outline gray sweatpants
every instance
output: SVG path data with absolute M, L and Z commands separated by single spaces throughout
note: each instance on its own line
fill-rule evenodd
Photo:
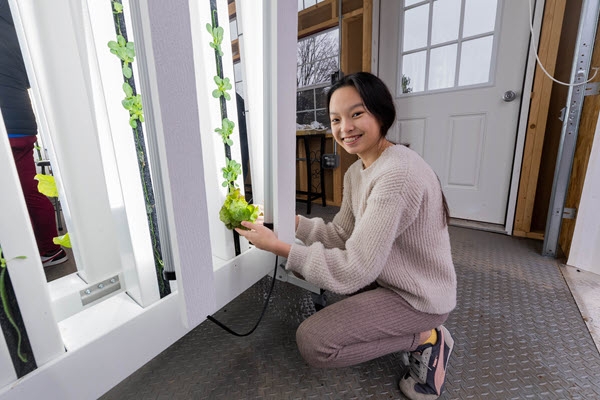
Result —
M 297 345 L 301 354 L 310 365 L 318 367 L 341 367 L 355 365 L 391 353 L 403 350 L 412 352 L 419 344 L 420 334 L 439 326 L 447 319 L 448 314 L 439 315 L 429 314 L 416 310 L 397 294 L 388 289 L 378 287 L 349 297 L 326 307 L 305 320 L 299 327 L 296 334 Z

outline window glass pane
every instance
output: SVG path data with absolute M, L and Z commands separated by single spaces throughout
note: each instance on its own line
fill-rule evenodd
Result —
M 424 90 L 425 82 L 426 52 L 422 50 L 421 52 L 405 55 L 402 59 L 402 86 L 399 91 L 402 93 L 419 92 Z
M 235 19 L 231 19 L 229 25 L 230 23 L 230 37 L 231 41 L 235 40 L 238 38 L 237 25 L 237 20 Z
M 430 53 L 429 78 L 428 89 L 430 90 L 453 87 L 454 86 L 455 72 L 456 67 L 457 45 L 455 44 L 432 49 Z
M 331 30 L 307 37 L 298 42 L 297 57 L 297 63 L 298 67 L 297 76 L 297 86 L 300 87 L 329 82 L 331 74 L 338 70 L 338 55 L 339 51 L 338 36 L 338 27 Z
M 297 121 L 295 121 L 299 124 L 310 124 L 315 118 L 314 111 L 308 111 L 306 112 L 298 112 L 297 115 Z
M 322 124 L 326 127 L 330 127 L 330 120 L 326 110 L 317 110 L 316 113 L 316 121 L 320 122 Z
M 303 10 L 304 6 L 303 8 L 303 0 L 298 0 L 298 11 L 299 11 Z
M 461 0 L 438 0 L 433 3 L 432 35 L 431 44 L 433 45 L 458 39 L 458 35 L 460 19 L 461 5 Z
M 308 8 L 316 4 L 316 1 L 314 0 L 304 0 L 304 8 Z
M 492 55 L 493 41 L 493 35 L 481 38 L 463 42 L 462 45 L 459 75 L 459 86 L 462 86 L 489 82 L 490 68 Z
M 463 37 L 466 37 L 479 34 L 493 31 L 495 26 L 497 4 L 497 0 L 466 0 L 463 33 Z
M 408 7 L 415 4 L 420 2 L 424 0 L 405 0 L 405 7 Z
M 299 111 L 305 110 L 314 109 L 314 90 L 310 89 L 311 90 L 297 91 L 297 102 L 296 109 Z
M 429 14 L 429 3 L 415 8 L 407 10 L 404 14 L 403 43 L 403 50 L 404 52 L 427 46 Z
M 315 89 L 316 93 L 316 108 L 326 108 L 327 106 L 326 102 L 327 94 L 327 93 L 330 88 L 328 85 L 327 87 L 319 88 Z

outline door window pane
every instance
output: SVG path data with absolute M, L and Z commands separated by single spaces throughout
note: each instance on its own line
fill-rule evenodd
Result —
M 457 40 L 458 38 L 460 20 L 461 4 L 461 0 L 438 0 L 433 3 L 432 33 L 431 45 Z
M 403 56 L 402 61 L 402 72 L 401 87 L 399 88 L 399 92 L 404 93 L 419 92 L 424 90 L 425 88 L 426 51 L 422 51 L 420 52 L 414 53 Z
M 457 48 L 456 44 L 455 44 L 432 49 L 430 56 L 430 64 L 428 89 L 430 90 L 454 87 L 456 64 Z
M 404 0 L 404 10 L 400 21 L 402 29 L 399 75 L 396 91 L 397 94 L 438 90 L 493 82 L 492 67 L 495 45 L 495 27 L 500 1 L 493 0 Z
M 481 38 L 463 42 L 462 45 L 459 78 L 459 86 L 472 85 L 474 84 L 485 83 L 489 81 L 493 42 L 493 35 Z
M 497 4 L 497 0 L 466 0 L 465 9 L 463 33 L 463 37 L 467 37 L 483 33 L 494 31 L 495 27 Z
M 429 15 L 429 3 L 409 10 L 404 13 L 403 44 L 403 51 L 408 51 L 427 46 Z

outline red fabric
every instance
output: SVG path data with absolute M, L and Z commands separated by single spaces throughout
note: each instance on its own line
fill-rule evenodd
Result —
M 34 178 L 36 172 L 36 168 L 33 156 L 34 144 L 36 140 L 36 136 L 27 136 L 18 138 L 9 138 L 10 143 L 22 188 L 39 251 L 41 255 L 56 251 L 61 247 L 54 244 L 52 239 L 58 235 L 57 231 L 54 207 L 49 199 L 38 191 L 37 186 L 37 182 Z

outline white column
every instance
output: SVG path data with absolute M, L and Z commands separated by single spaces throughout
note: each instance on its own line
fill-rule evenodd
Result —
M 0 113 L 0 188 L 4 188 L 0 197 L 0 244 L 3 250 L 4 256 L 8 263 L 7 267 L 18 304 L 37 365 L 43 365 L 64 352 L 62 341 L 52 311 L 46 280 L 19 180 L 3 119 Z M 0 367 L 10 362 L 10 369 L 14 372 L 10 358 L 6 360 L 5 346 L 0 345 Z M 0 382 L 10 378 L 10 371 L 0 368 Z M 13 259 L 24 255 L 25 259 Z
M 163 192 L 169 223 L 170 239 L 167 245 L 171 246 L 177 279 L 178 292 L 181 297 L 183 318 L 187 327 L 194 327 L 204 320 L 208 314 L 214 312 L 215 294 L 213 275 L 213 259 L 208 228 L 209 224 L 207 197 L 214 194 L 207 192 L 203 183 L 205 172 L 202 160 L 203 148 L 196 91 L 190 10 L 187 3 L 171 3 L 158 0 L 132 2 L 133 6 L 138 8 L 140 13 L 139 32 L 144 36 L 144 50 L 148 71 L 148 90 L 145 89 L 144 99 L 153 114 L 147 120 L 147 125 L 153 125 L 161 155 L 161 174 L 165 183 Z M 206 128 L 202 124 L 203 134 Z
M 65 217 L 80 275 L 89 283 L 94 283 L 117 273 L 121 269 L 117 233 L 108 198 L 92 98 L 91 85 L 88 76 L 87 54 L 80 16 L 68 0 L 59 0 L 52 2 L 39 2 L 32 0 L 10 0 L 11 8 L 21 43 L 24 57 L 36 104 L 41 127 L 48 136 L 44 141 L 48 146 L 61 199 L 68 207 Z
M 110 52 L 107 43 L 116 39 L 111 3 L 104 1 L 89 0 L 83 4 L 82 20 L 90 32 L 86 38 L 90 59 L 90 79 L 92 83 L 101 152 L 107 177 L 107 187 L 110 204 L 118 235 L 119 250 L 127 292 L 142 306 L 148 306 L 160 298 L 156 276 L 152 240 L 150 234 L 146 207 L 138 163 L 138 157 L 132 130 L 129 124 L 129 112 L 120 104 L 125 95 L 122 89 L 123 79 L 120 60 Z M 137 44 L 129 17 L 130 8 L 129 2 L 124 1 L 124 13 L 129 41 Z M 137 73 L 138 56 L 133 65 L 136 86 L 141 82 Z

